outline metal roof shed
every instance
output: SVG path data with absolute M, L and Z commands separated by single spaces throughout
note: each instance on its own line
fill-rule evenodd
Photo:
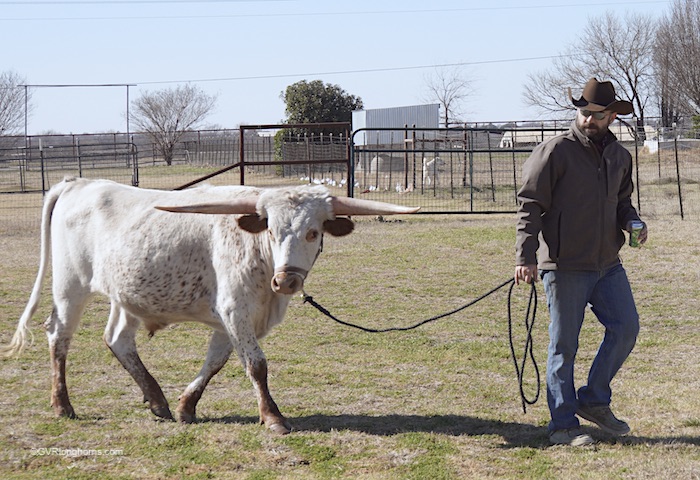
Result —
M 420 105 L 386 108 L 379 109 L 357 110 L 352 112 L 352 130 L 368 129 L 355 135 L 354 139 L 355 145 L 389 144 L 394 142 L 402 135 L 399 131 L 406 127 L 439 128 L 439 104 Z M 371 131 L 375 128 L 396 128 L 396 131 Z

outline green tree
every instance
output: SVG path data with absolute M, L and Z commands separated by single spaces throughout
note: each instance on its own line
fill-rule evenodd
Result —
M 352 111 L 364 108 L 361 98 L 349 94 L 337 85 L 325 84 L 319 80 L 308 82 L 304 80 L 287 87 L 285 91 L 281 93 L 280 97 L 286 104 L 285 112 L 287 117 L 286 123 L 292 124 L 309 123 L 344 122 L 350 122 L 352 118 Z
M 151 92 L 146 92 L 132 103 L 131 114 L 131 119 L 137 128 L 149 134 L 167 165 L 171 165 L 173 160 L 176 145 L 186 131 L 198 128 L 207 116 L 213 111 L 216 101 L 216 96 L 207 94 L 194 85 L 187 85 Z

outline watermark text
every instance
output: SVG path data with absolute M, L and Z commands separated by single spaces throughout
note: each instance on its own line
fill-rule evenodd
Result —
M 31 454 L 35 456 L 58 456 L 71 458 L 78 457 L 114 456 L 124 456 L 124 451 L 120 449 L 96 449 L 74 448 L 46 447 L 42 447 L 40 448 L 35 448 L 31 449 Z

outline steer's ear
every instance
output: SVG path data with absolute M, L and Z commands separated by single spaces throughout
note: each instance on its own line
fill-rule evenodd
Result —
M 353 231 L 354 227 L 354 223 L 350 219 L 346 218 L 337 218 L 333 220 L 328 220 L 324 221 L 324 231 L 334 236 L 344 236 L 349 234 Z
M 267 229 L 268 225 L 267 222 L 267 218 L 262 218 L 256 214 L 249 215 L 244 215 L 239 218 L 238 221 L 239 226 L 244 230 L 255 234 L 259 233 Z

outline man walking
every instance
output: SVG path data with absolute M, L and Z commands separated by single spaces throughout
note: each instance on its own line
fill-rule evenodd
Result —
M 587 82 L 579 99 L 569 95 L 578 112 L 568 131 L 538 145 L 523 166 L 523 183 L 518 193 L 519 208 L 517 217 L 515 281 L 535 282 L 539 273 L 544 285 L 550 316 L 547 374 L 547 397 L 551 418 L 549 429 L 550 443 L 580 446 L 594 443 L 592 437 L 582 432 L 577 416 L 597 424 L 602 430 L 614 435 L 624 435 L 630 431 L 629 424 L 615 417 L 610 408 L 612 394 L 610 383 L 634 347 L 639 329 L 639 319 L 628 279 L 619 257 L 619 251 L 625 242 L 624 230 L 631 232 L 637 221 L 642 227 L 635 232 L 639 245 L 647 240 L 647 229 L 630 201 L 633 190 L 631 156 L 607 127 L 619 116 L 633 113 L 632 103 L 617 99 L 611 82 L 600 82 L 593 77 Z M 590 369 L 586 385 L 576 390 L 574 383 L 574 366 L 579 336 L 587 304 L 605 328 L 605 335 Z

